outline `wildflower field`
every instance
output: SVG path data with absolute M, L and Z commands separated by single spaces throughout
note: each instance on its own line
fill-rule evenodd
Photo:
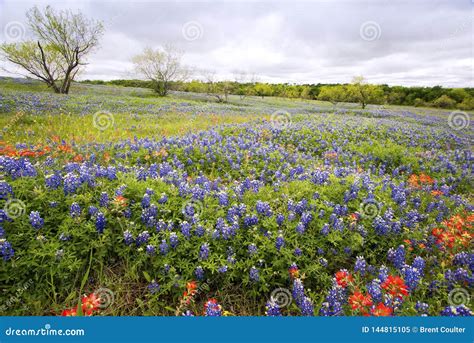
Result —
M 472 316 L 474 280 L 473 126 L 466 112 L 418 108 L 370 106 L 363 110 L 351 103 L 338 106 L 316 101 L 232 96 L 227 104 L 215 103 L 204 94 L 176 93 L 160 99 L 146 89 L 74 84 L 72 95 L 55 95 L 34 81 L 4 78 L 0 80 L 0 123 L 3 128 L 0 151 L 0 303 L 2 315 L 118 315 L 395 316 Z

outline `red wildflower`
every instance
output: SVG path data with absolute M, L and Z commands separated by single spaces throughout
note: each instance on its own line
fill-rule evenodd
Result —
M 292 265 L 288 270 L 290 275 L 290 277 L 292 280 L 296 278 L 298 278 L 299 274 L 299 270 L 297 266 L 296 265 Z
M 364 313 L 368 312 L 367 311 L 366 307 L 372 306 L 372 299 L 370 294 L 365 295 L 358 291 L 356 291 L 351 295 L 348 300 L 350 305 L 353 310 L 359 310 L 363 312 Z
M 393 311 L 394 310 L 390 307 L 382 303 L 379 303 L 376 307 L 371 310 L 372 314 L 375 316 L 388 316 L 392 315 Z
M 348 284 L 353 282 L 353 277 L 349 274 L 347 270 L 339 270 L 335 275 L 337 284 L 345 288 Z
M 93 293 L 92 293 L 88 296 L 84 296 L 82 299 L 82 310 L 85 315 L 92 315 L 93 311 L 98 310 L 100 306 L 101 302 L 100 298 L 98 297 Z
M 75 308 L 71 308 L 73 309 L 67 309 L 62 311 L 61 316 L 77 316 L 77 309 Z
M 408 289 L 406 285 L 405 284 L 403 279 L 397 276 L 393 276 L 391 275 L 387 277 L 387 278 L 381 285 L 382 288 L 386 290 L 394 297 L 402 298 L 403 296 L 407 296 L 408 294 Z

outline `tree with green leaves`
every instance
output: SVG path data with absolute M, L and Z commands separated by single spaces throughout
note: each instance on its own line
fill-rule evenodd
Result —
M 339 102 L 343 102 L 347 101 L 347 91 L 343 85 L 337 85 L 333 86 L 322 86 L 318 95 L 318 100 L 326 101 L 331 102 L 335 107 Z
M 367 84 L 363 76 L 358 76 L 353 78 L 352 82 L 347 88 L 351 101 L 359 102 L 364 110 L 367 104 L 379 104 L 383 103 L 384 99 L 384 94 L 383 89 L 379 86 L 375 85 Z
M 6 60 L 27 72 L 28 76 L 32 76 L 45 83 L 57 93 L 68 94 L 72 82 L 86 63 L 86 56 L 92 52 L 98 45 L 104 30 L 101 22 L 87 18 L 82 14 L 66 10 L 56 11 L 48 5 L 43 11 L 35 7 L 26 12 L 26 17 L 34 39 L 18 43 L 4 43 L 0 45 L 0 53 Z

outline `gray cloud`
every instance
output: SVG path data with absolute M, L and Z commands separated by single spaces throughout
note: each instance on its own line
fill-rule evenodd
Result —
M 185 62 L 199 69 L 214 69 L 219 78 L 231 78 L 235 69 L 257 74 L 260 80 L 274 82 L 316 83 L 321 82 L 349 82 L 354 75 L 363 74 L 370 82 L 410 85 L 472 86 L 473 22 L 473 3 L 468 0 L 331 1 L 140 1 L 48 1 L 55 8 L 79 9 L 87 15 L 104 21 L 107 30 L 100 48 L 89 60 L 90 64 L 82 74 L 82 78 L 101 79 L 134 78 L 130 58 L 144 47 L 172 43 L 186 52 Z M 46 2 L 0 0 L 0 20 L 2 28 L 14 21 L 24 22 L 24 12 L 33 5 L 46 5 Z M 183 27 L 187 22 L 197 30 L 198 39 L 188 41 L 183 35 Z M 370 32 L 361 36 L 361 25 L 375 22 L 375 39 L 371 40 Z M 5 40 L 5 33 L 2 29 L 0 40 Z

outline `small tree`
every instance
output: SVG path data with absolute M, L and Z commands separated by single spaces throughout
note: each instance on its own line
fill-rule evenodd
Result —
M 433 102 L 433 103 L 436 107 L 445 108 L 454 108 L 456 104 L 456 101 L 450 98 L 450 97 L 446 95 L 442 95 Z
M 347 92 L 344 86 L 340 85 L 336 85 L 338 86 L 322 86 L 319 93 L 318 98 L 318 100 L 327 101 L 331 102 L 335 107 L 337 105 L 337 103 L 347 101 Z
M 145 48 L 142 53 L 133 57 L 132 62 L 134 63 L 136 72 L 140 74 L 146 79 L 152 82 L 152 89 L 161 96 L 166 96 L 170 88 L 172 82 L 184 81 L 189 76 L 189 70 L 183 66 L 181 61 L 183 53 L 170 45 L 166 46 L 155 50 L 151 48 Z
M 30 41 L 0 45 L 0 53 L 6 60 L 23 69 L 36 78 L 45 83 L 57 93 L 67 94 L 74 79 L 83 66 L 86 65 L 85 58 L 99 43 L 99 39 L 103 33 L 103 25 L 98 21 L 87 19 L 80 13 L 74 13 L 70 11 L 64 11 L 56 12 L 48 5 L 43 12 L 35 6 L 26 13 L 29 26 L 35 39 Z
M 348 88 L 349 93 L 352 101 L 359 102 L 364 110 L 367 104 L 381 104 L 384 99 L 384 94 L 382 88 L 378 86 L 374 85 L 370 85 L 366 83 L 365 79 L 361 76 L 356 76 L 353 80 L 351 84 Z
M 274 93 L 273 92 L 272 86 L 266 83 L 256 83 L 254 87 L 254 91 L 256 95 L 261 97 L 262 99 L 266 96 L 270 96 Z

